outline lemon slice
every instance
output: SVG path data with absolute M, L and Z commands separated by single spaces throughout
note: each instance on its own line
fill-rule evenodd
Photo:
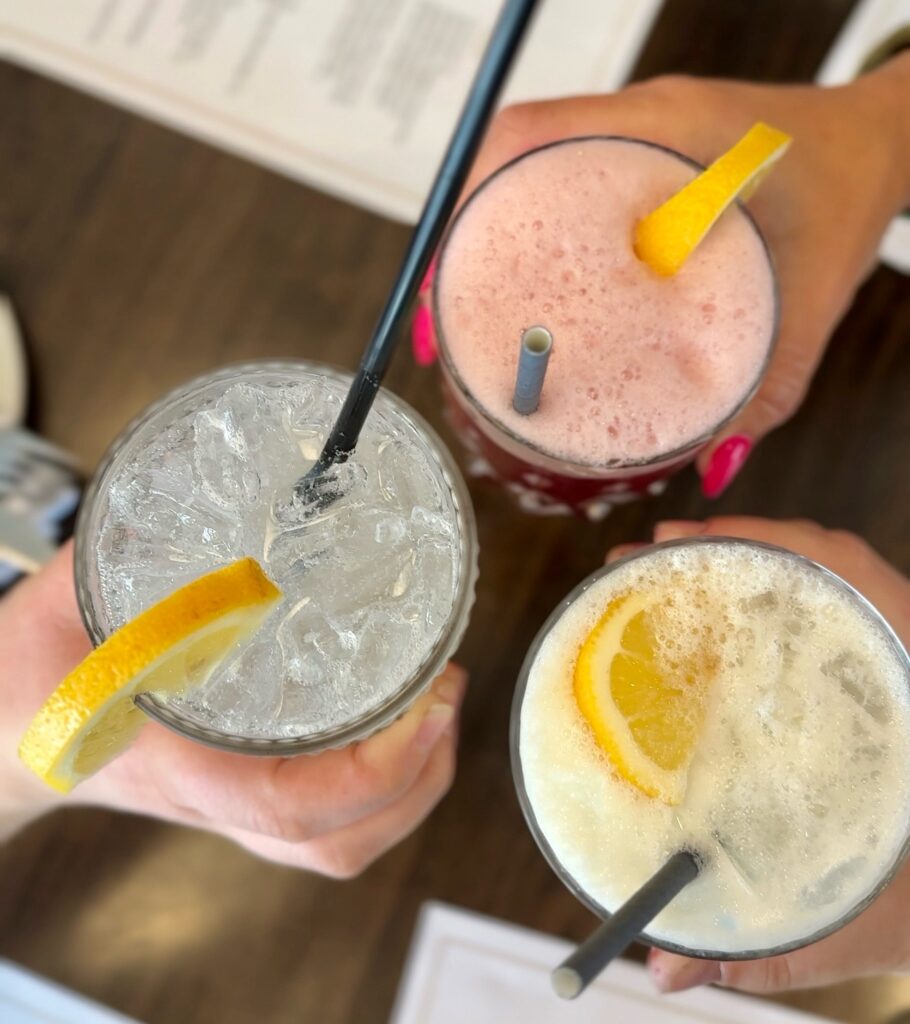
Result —
M 635 254 L 658 274 L 668 276 L 676 274 L 722 213 L 738 198 L 748 198 L 768 170 L 784 153 L 792 141 L 789 135 L 760 122 L 750 129 L 744 137 L 681 190 L 636 224 L 634 239 Z
M 615 598 L 583 644 L 575 666 L 574 691 L 577 703 L 599 744 L 619 774 L 646 795 L 677 805 L 684 797 L 688 767 L 694 753 L 705 712 L 709 681 L 716 668 L 704 642 L 687 643 L 684 653 L 668 653 L 656 637 L 663 608 L 652 595 L 628 594 Z
M 235 645 L 253 633 L 282 595 L 254 560 L 248 557 L 203 576 L 181 588 L 137 616 L 95 649 L 60 683 L 34 717 L 20 743 L 19 756 L 26 766 L 52 787 L 65 794 L 124 750 L 148 719 L 132 700 L 137 693 L 149 691 L 179 693 L 202 683 Z

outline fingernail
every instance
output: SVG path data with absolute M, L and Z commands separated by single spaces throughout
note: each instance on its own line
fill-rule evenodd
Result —
M 412 349 L 415 360 L 420 366 L 429 366 L 435 362 L 436 354 L 435 333 L 431 314 L 428 305 L 419 303 L 412 322 Z
M 605 561 L 607 565 L 629 554 L 648 546 L 645 542 L 630 542 L 613 546 L 608 552 Z
M 425 715 L 418 729 L 415 742 L 419 750 L 426 751 L 432 749 L 452 723 L 455 715 L 454 708 L 449 704 L 439 703 L 433 705 Z
M 721 968 L 719 962 L 693 959 L 675 956 L 671 957 L 656 955 L 648 958 L 648 969 L 657 988 L 663 993 L 678 992 L 720 981 L 721 977 Z
M 727 438 L 716 448 L 711 457 L 702 479 L 702 492 L 706 498 L 716 498 L 727 488 L 742 468 L 753 446 L 752 440 L 747 435 L 739 434 Z

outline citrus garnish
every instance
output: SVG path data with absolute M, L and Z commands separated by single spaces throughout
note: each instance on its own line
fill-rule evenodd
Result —
M 52 787 L 65 794 L 124 750 L 148 720 L 131 699 L 140 692 L 182 693 L 203 682 L 237 644 L 252 634 L 282 595 L 253 558 L 245 558 L 190 582 L 132 619 L 91 653 L 59 684 L 32 720 L 20 744 L 19 755 L 25 765 Z
M 676 274 L 722 213 L 738 198 L 747 198 L 758 185 L 765 173 L 783 154 L 791 143 L 792 137 L 759 121 L 738 142 L 687 185 L 635 225 L 634 248 L 636 255 L 658 274 L 668 276 Z
M 716 667 L 706 640 L 688 638 L 682 649 L 670 651 L 657 639 L 666 610 L 651 594 L 625 594 L 614 599 L 585 641 L 579 653 L 574 672 L 574 693 L 580 710 L 616 771 L 642 792 L 670 804 L 680 803 L 685 792 L 687 771 L 693 756 L 705 712 L 709 681 Z

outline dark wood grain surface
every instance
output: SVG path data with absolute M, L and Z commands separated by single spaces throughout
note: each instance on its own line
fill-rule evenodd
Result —
M 326 1024 L 379 1024 L 388 1016 L 418 910 L 424 899 L 439 899 L 578 940 L 593 923 L 545 866 L 523 825 L 511 785 L 507 748 L 508 703 L 523 653 L 548 610 L 617 543 L 645 537 L 659 518 L 701 516 L 708 511 L 693 474 L 685 473 L 657 501 L 621 508 L 602 525 L 523 517 L 494 488 L 472 485 L 483 548 L 478 602 L 460 657 L 473 674 L 463 725 L 460 771 L 453 791 L 425 825 L 356 881 L 339 883 L 268 865 L 219 839 L 146 820 L 91 810 L 65 810 L 37 823 L 0 851 L 0 953 L 150 1024 L 320 1021 Z M 13 293 L 27 332 L 34 376 L 32 424 L 92 467 L 121 425 L 148 402 L 191 375 L 235 359 L 304 355 L 352 367 L 384 297 L 408 234 L 405 229 L 8 64 L 0 69 L 4 153 L 0 167 L 0 283 Z M 866 285 L 838 331 L 808 400 L 796 418 L 760 447 L 744 475 L 712 509 L 776 516 L 802 515 L 859 532 L 906 572 L 909 568 L 910 345 L 910 288 L 896 273 L 880 268 Z M 851 7 L 849 0 L 668 0 L 638 67 L 637 77 L 672 71 L 780 80 L 810 79 Z M 864 981 L 791 997 L 788 1001 L 844 1021 L 871 1024 L 910 1004 L 910 984 L 895 979 Z M 415 368 L 403 350 L 387 381 L 448 437 L 440 418 L 435 374 Z

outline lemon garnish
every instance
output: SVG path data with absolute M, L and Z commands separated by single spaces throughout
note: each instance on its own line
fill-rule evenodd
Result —
M 636 255 L 658 274 L 668 276 L 676 274 L 722 213 L 738 198 L 748 198 L 768 170 L 784 153 L 792 141 L 789 135 L 759 121 L 738 142 L 687 185 L 635 225 L 634 246 Z
M 647 594 L 625 594 L 614 599 L 583 644 L 575 666 L 574 687 L 575 699 L 595 738 L 618 774 L 647 795 L 675 805 L 684 797 L 688 768 L 693 756 L 706 709 L 708 685 L 716 667 L 706 642 L 686 643 L 682 652 L 668 652 L 658 638 L 663 610 L 659 601 Z
M 149 719 L 131 700 L 138 693 L 151 691 L 178 694 L 202 683 L 237 644 L 252 634 L 282 595 L 253 558 L 245 558 L 190 582 L 132 619 L 91 653 L 59 684 L 32 720 L 19 746 L 21 761 L 49 785 L 65 794 L 124 750 Z

